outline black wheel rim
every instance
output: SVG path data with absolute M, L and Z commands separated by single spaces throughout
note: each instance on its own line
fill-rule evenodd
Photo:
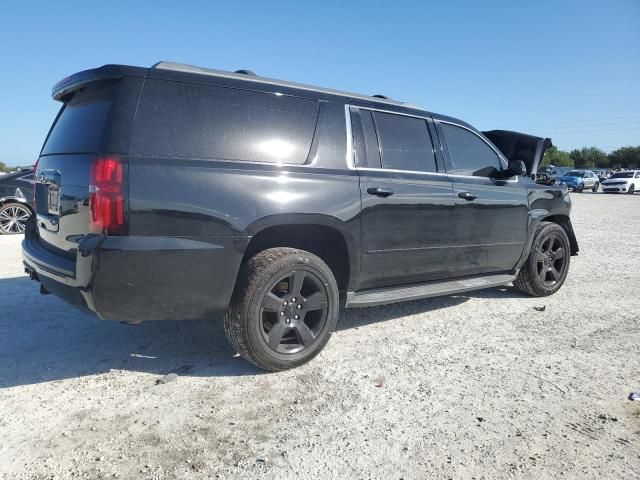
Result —
M 30 215 L 30 211 L 26 208 L 19 205 L 13 205 L 6 207 L 0 211 L 0 230 L 5 233 L 15 234 L 16 233 L 22 233 L 25 231 L 26 223 Z
M 263 339 L 270 349 L 280 354 L 296 354 L 312 346 L 319 338 L 321 333 L 326 325 L 328 316 L 328 292 L 322 280 L 314 273 L 307 270 L 298 269 L 283 276 L 273 283 L 262 299 L 260 315 L 260 328 Z
M 553 287 L 561 280 L 566 268 L 567 253 L 566 246 L 562 238 L 558 235 L 553 234 L 546 237 L 541 243 L 539 249 L 536 254 L 536 272 L 539 279 L 545 287 Z

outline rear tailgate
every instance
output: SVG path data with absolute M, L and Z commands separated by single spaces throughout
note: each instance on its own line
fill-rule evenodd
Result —
M 78 244 L 88 233 L 109 233 L 95 231 L 95 225 L 91 226 L 90 179 L 99 159 L 114 158 L 123 165 L 123 173 L 126 178 L 126 157 L 136 104 L 142 84 L 142 78 L 123 77 L 88 81 L 74 84 L 73 88 L 66 88 L 61 98 L 56 90 L 53 95 L 64 103 L 50 131 L 38 161 L 35 174 L 35 195 L 37 227 L 43 246 L 55 253 L 74 259 Z M 126 192 L 123 192 L 123 202 L 126 207 Z

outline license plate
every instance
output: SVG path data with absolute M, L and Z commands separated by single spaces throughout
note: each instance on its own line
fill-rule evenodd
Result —
M 50 185 L 48 189 L 48 213 L 51 214 L 58 215 L 59 211 L 59 188 L 55 185 Z

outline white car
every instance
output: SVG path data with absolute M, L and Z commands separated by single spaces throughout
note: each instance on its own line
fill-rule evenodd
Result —
M 612 174 L 610 178 L 602 182 L 602 188 L 604 192 L 617 192 L 633 194 L 635 191 L 640 190 L 640 170 L 632 170 L 628 171 L 616 172 Z

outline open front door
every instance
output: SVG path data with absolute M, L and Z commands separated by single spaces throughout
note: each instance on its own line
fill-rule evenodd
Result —
M 519 160 L 524 161 L 527 167 L 527 173 L 530 175 L 536 173 L 545 152 L 552 144 L 551 139 L 533 136 L 517 132 L 504 130 L 493 130 L 481 132 L 506 156 L 508 160 Z

